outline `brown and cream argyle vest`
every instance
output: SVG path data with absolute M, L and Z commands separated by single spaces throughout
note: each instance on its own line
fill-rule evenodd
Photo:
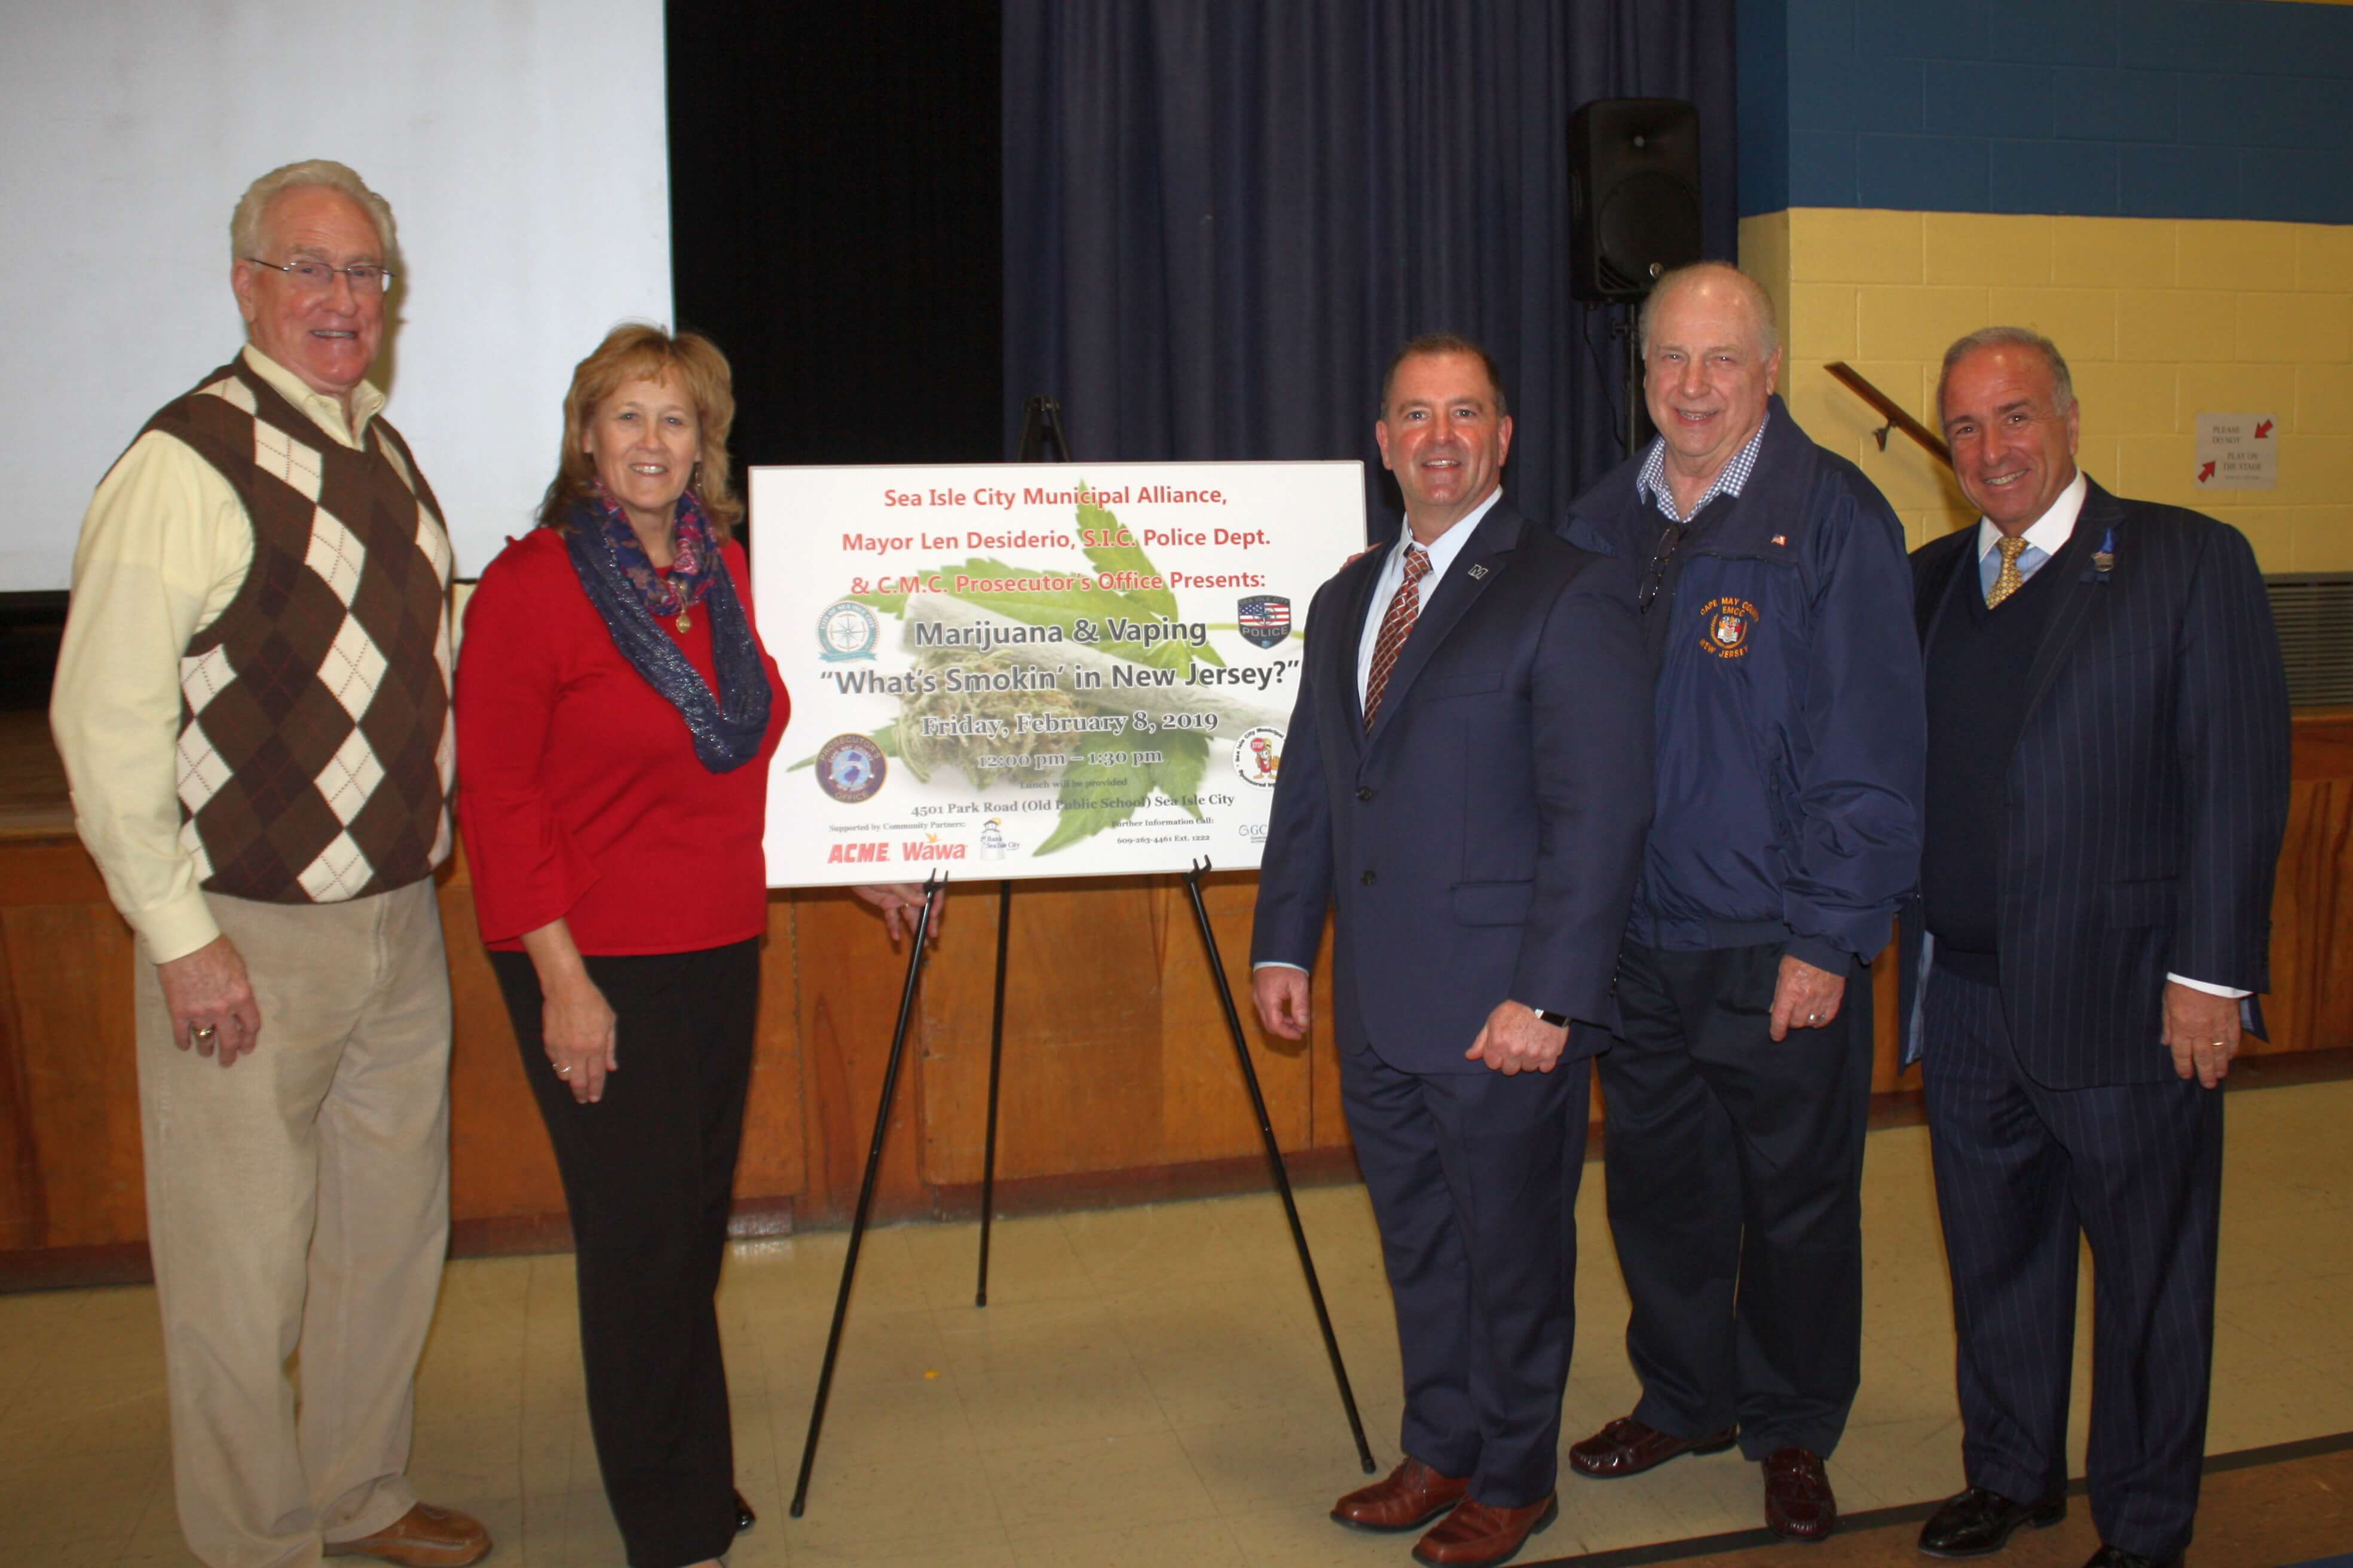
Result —
M 449 850 L 448 795 L 454 763 L 447 593 L 453 557 L 436 500 L 399 435 L 380 416 L 368 422 L 362 450 L 336 442 L 239 359 L 159 412 L 146 426 L 177 437 L 212 465 L 242 500 L 254 531 L 254 558 L 239 591 L 220 616 L 189 642 L 181 662 L 183 718 L 176 761 L 182 844 L 195 858 L 203 888 L 236 897 L 282 903 L 332 902 L 387 891 L 424 879 Z

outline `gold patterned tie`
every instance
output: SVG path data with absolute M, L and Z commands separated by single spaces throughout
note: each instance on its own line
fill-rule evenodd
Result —
M 2018 564 L 2019 557 L 2029 545 L 2024 537 L 2005 537 L 1997 541 L 1996 547 L 2002 559 L 1996 579 L 1986 594 L 1986 603 L 1989 608 L 1998 606 L 2021 586 L 2024 580 Z

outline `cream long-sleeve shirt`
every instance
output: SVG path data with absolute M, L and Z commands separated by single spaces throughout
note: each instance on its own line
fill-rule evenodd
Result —
M 179 438 L 153 430 L 142 435 L 101 481 L 86 513 L 74 563 L 69 608 L 50 705 L 50 724 L 70 785 L 78 831 L 101 872 L 113 902 L 157 963 L 193 953 L 220 934 L 200 891 L 194 859 L 181 846 L 176 752 L 182 720 L 181 659 L 191 639 L 226 610 L 245 581 L 256 543 L 242 500 L 218 471 Z M 347 422 L 340 401 L 314 391 L 292 373 L 248 344 L 243 361 L 333 440 L 353 449 L 385 401 L 380 390 L 364 382 L 353 391 L 355 421 Z

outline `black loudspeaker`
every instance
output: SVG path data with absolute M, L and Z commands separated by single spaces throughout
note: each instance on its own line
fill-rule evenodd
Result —
M 1642 300 L 1660 273 L 1703 258 L 1699 172 L 1699 123 L 1695 106 L 1681 100 L 1616 99 L 1588 101 L 1575 111 L 1569 127 L 1571 295 L 1582 302 L 1623 302 Z

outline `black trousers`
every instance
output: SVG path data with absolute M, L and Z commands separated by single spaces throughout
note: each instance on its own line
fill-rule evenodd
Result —
M 541 989 L 530 960 L 521 952 L 491 953 L 563 1179 L 574 1234 L 581 1339 L 591 1424 L 606 1489 L 632 1568 L 673 1568 L 721 1555 L 735 1534 L 731 1417 L 713 1295 L 721 1268 L 752 1053 L 758 994 L 758 942 L 675 954 L 586 958 L 587 970 L 616 1014 L 618 1064 L 597 1104 L 579 1104 L 548 1064 L 543 1045 Z
M 2224 1097 L 2178 1079 L 2055 1090 L 2034 1082 L 2019 1066 L 1995 986 L 1933 972 L 1923 1000 L 1924 1089 L 1940 1212 L 1953 1284 L 1968 1481 L 2024 1502 L 2063 1485 L 2081 1234 L 2094 1252 L 2094 1347 L 2088 1474 L 2092 1515 L 2104 1542 L 2157 1560 L 2171 1558 L 2188 1546 L 2200 1489 L 2213 1339 Z
M 1341 1086 L 1345 1110 L 1378 1227 L 1398 1321 L 1406 1398 L 1399 1441 L 1404 1451 L 1446 1475 L 1470 1479 L 1472 1497 L 1493 1507 L 1525 1507 L 1554 1490 L 1561 1411 L 1574 1335 L 1575 1208 L 1590 1106 L 1588 1060 L 1564 1062 L 1551 1072 L 1413 1074 L 1389 1065 L 1365 1044 L 1342 1047 Z
M 1772 1042 L 1767 1028 L 1782 948 L 1778 943 L 1692 952 L 1625 946 L 1618 978 L 1624 1034 L 1599 1063 L 1605 1100 L 1607 1207 L 1631 1305 L 1627 1350 L 1645 1391 L 1634 1418 L 1670 1435 L 1693 1437 L 1739 1424 L 1741 1450 L 1753 1460 L 1789 1445 L 1827 1456 L 1838 1444 L 1859 1382 L 1862 1278 L 1860 1185 L 1872 1071 L 1867 1032 L 1849 1025 L 1871 997 L 1852 975 L 1837 1019 Z

